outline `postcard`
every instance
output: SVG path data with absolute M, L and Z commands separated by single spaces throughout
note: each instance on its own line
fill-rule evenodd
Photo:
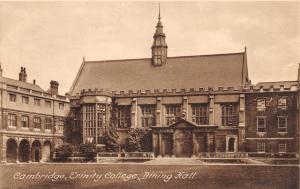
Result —
M 6 189 L 59 188 L 67 189 L 88 188 L 111 188 L 130 189 L 134 188 L 227 189 L 280 188 L 299 189 L 300 121 L 300 90 L 299 86 L 300 74 L 299 56 L 300 48 L 300 2 L 277 2 L 185 1 L 145 1 L 139 2 L 121 1 L 117 2 L 91 1 L 4 2 L 0 3 L 0 75 L 0 188 Z

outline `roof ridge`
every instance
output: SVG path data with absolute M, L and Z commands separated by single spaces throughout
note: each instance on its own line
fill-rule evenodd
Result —
M 262 82 L 258 82 L 256 85 L 260 83 L 274 83 L 287 82 L 299 82 L 296 80 L 289 80 L 285 81 L 270 81 Z
M 46 91 L 44 89 L 37 84 L 29 83 L 30 82 L 25 82 L 15 79 L 3 76 L 2 77 L 4 80 L 3 81 L 5 84 L 5 80 L 9 80 L 16 82 L 20 83 L 18 84 L 23 84 L 37 87 L 38 88 L 43 91 Z M 10 84 L 8 83 L 8 85 L 12 85 Z M 23 86 L 18 86 L 21 87 Z
M 196 57 L 211 56 L 218 56 L 231 55 L 244 54 L 244 52 L 237 52 L 235 53 L 227 53 L 213 54 L 196 55 L 189 55 L 183 56 L 179 56 L 167 57 L 170 58 L 181 58 L 192 57 Z
M 104 60 L 98 60 L 86 61 L 83 63 L 95 63 L 110 62 L 114 62 L 127 61 L 142 60 L 151 60 L 151 58 L 134 58 L 132 59 L 118 59 Z
M 246 52 L 238 52 L 234 53 L 229 53 L 213 54 L 196 55 L 177 56 L 171 56 L 166 58 L 170 59 L 168 58 L 172 59 L 181 58 L 196 57 L 200 57 L 215 56 L 219 56 L 234 55 L 243 54 Z M 84 63 L 95 63 L 110 62 L 114 62 L 127 61 L 144 60 L 151 60 L 151 58 L 130 58 L 128 59 L 115 59 L 99 60 L 94 60 L 88 61 L 90 60 L 85 60 Z
M 24 82 L 17 79 L 7 77 L 3 76 L 2 75 L 3 78 L 16 81 L 19 82 L 25 83 L 29 84 L 34 85 L 36 86 L 37 85 L 32 83 L 26 82 Z

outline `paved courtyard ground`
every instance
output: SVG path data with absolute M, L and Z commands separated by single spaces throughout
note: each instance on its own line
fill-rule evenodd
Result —
M 180 165 L 177 161 L 171 165 L 163 164 L 151 164 L 147 163 L 133 164 L 96 164 L 92 163 L 80 164 L 65 164 L 53 163 L 43 164 L 39 163 L 29 164 L 6 164 L 0 165 L 0 188 L 11 188 L 28 189 L 41 188 L 45 189 L 56 188 L 70 189 L 75 188 L 96 188 L 145 189 L 151 188 L 156 189 L 162 188 L 167 189 L 211 189 L 222 188 L 238 189 L 242 188 L 247 189 L 259 188 L 264 189 L 299 189 L 299 165 L 280 165 L 280 166 L 236 164 L 218 165 L 208 164 L 204 164 L 192 162 Z

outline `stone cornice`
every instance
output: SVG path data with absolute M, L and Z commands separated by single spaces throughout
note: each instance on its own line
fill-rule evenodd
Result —
M 300 86 L 296 85 L 292 85 L 288 87 L 282 85 L 279 87 L 275 87 L 271 85 L 268 87 L 260 87 L 253 85 L 246 87 L 241 86 L 237 87 L 218 87 L 216 88 L 212 87 L 200 88 L 178 89 L 163 89 L 145 90 L 141 90 L 134 91 L 132 90 L 115 92 L 117 91 L 110 91 L 107 89 L 99 89 L 97 88 L 93 90 L 91 89 L 83 89 L 80 94 L 78 92 L 76 96 L 70 97 L 71 100 L 75 99 L 79 99 L 83 96 L 101 96 L 118 97 L 122 98 L 123 97 L 151 97 L 174 96 L 182 96 L 205 95 L 213 95 L 224 94 L 228 95 L 233 94 L 261 93 L 271 93 L 294 92 L 298 92 Z
M 19 136 L 26 137 L 63 137 L 63 134 L 53 134 L 49 133 L 33 132 L 28 132 L 24 131 L 20 132 L 19 130 L 14 131 L 0 130 L 0 135 L 2 134 Z

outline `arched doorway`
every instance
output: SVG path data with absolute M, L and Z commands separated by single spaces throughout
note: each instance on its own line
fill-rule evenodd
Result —
M 234 152 L 235 150 L 235 139 L 234 138 L 230 138 L 228 142 L 228 152 Z
M 6 144 L 6 154 L 7 162 L 11 163 L 15 163 L 17 160 L 17 143 L 14 139 L 10 138 L 10 140 L 9 138 Z
M 19 147 L 19 161 L 22 162 L 27 162 L 29 161 L 30 153 L 30 145 L 28 140 L 24 139 L 20 142 Z
M 49 141 L 45 141 L 42 148 L 42 161 L 45 162 L 50 161 L 51 159 L 51 142 Z
M 39 162 L 41 158 L 41 143 L 37 140 L 35 140 L 32 144 L 32 152 L 31 150 L 32 154 L 32 161 L 35 162 Z
M 193 145 L 192 144 L 192 136 L 190 131 L 181 130 L 177 130 L 176 132 L 175 130 L 175 148 L 176 156 L 179 157 L 190 157 L 192 154 Z

